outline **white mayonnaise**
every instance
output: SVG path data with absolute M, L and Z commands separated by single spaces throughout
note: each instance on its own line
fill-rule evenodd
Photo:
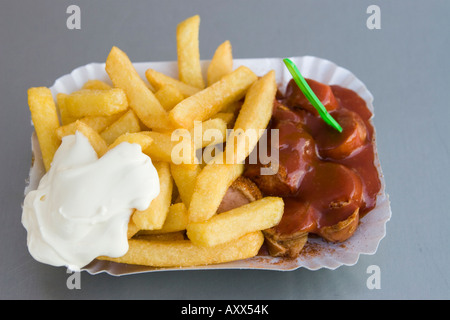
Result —
M 145 210 L 159 193 L 159 178 L 150 158 L 141 152 L 141 148 L 138 144 L 123 143 L 109 151 L 99 159 L 96 153 L 85 136 L 78 131 L 76 134 L 64 137 L 61 144 L 54 157 L 51 168 L 42 178 L 37 189 L 27 194 L 23 205 L 22 222 L 28 233 L 27 244 L 31 255 L 40 262 L 56 266 L 66 266 L 72 270 L 79 270 L 97 257 L 102 255 L 117 257 L 124 255 L 128 251 L 127 230 L 130 217 L 134 209 Z

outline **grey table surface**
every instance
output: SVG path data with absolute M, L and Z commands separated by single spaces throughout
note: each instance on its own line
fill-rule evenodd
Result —
M 0 299 L 339 299 L 450 299 L 450 221 L 447 201 L 449 197 L 450 121 L 450 67 L 448 56 L 450 49 L 450 0 L 422 0 L 372 1 L 360 0 L 260 0 L 232 1 L 170 0 L 166 1 L 68 0 L 0 0 L 0 137 L 1 144 L 0 189 Z M 21 223 L 21 208 L 24 188 L 30 165 L 30 137 L 32 130 L 26 92 L 31 86 L 51 86 L 55 79 L 88 62 L 102 62 L 113 45 L 121 47 L 135 62 L 176 60 L 175 25 L 193 14 L 201 15 L 200 52 L 203 59 L 210 59 L 218 44 L 227 39 L 232 42 L 234 58 L 278 57 L 312 55 L 328 59 L 350 70 L 365 83 L 374 96 L 375 116 L 379 156 L 385 177 L 393 214 L 387 225 L 387 234 L 374 255 L 362 255 L 356 265 L 313 271 L 302 269 L 287 272 L 252 270 L 179 271 L 150 273 L 118 277 L 101 274 L 93 276 L 86 273 L 80 275 L 80 289 L 69 289 L 66 284 L 69 276 L 64 268 L 53 267 L 36 262 L 29 254 L 26 245 L 26 232 Z M 80 30 L 69 30 L 66 24 L 69 15 L 66 11 L 70 4 L 78 5 L 81 11 Z M 370 15 L 366 9 L 371 5 L 378 5 L 381 11 L 381 29 L 368 29 L 366 22 Z M 368 268 L 374 264 L 380 271 L 380 288 L 371 289 L 367 286 Z

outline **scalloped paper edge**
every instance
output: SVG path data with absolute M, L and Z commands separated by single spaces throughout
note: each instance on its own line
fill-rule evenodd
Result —
M 267 256 L 258 256 L 248 259 L 219 264 L 178 268 L 159 268 L 120 264 L 107 261 L 101 261 L 95 260 L 83 269 L 91 274 L 106 273 L 117 276 L 147 272 L 174 270 L 251 269 L 285 271 L 295 270 L 299 268 L 314 270 L 325 268 L 333 270 L 343 265 L 355 265 L 362 254 L 375 254 L 381 240 L 386 236 L 386 225 L 392 214 L 388 195 L 385 191 L 385 182 L 377 152 L 375 162 L 377 166 L 382 188 L 378 196 L 376 207 L 360 220 L 360 224 L 354 235 L 345 242 L 336 244 L 329 243 L 320 238 L 310 238 L 301 255 L 296 259 L 286 259 Z M 312 56 L 290 57 L 299 68 L 305 78 L 310 78 L 326 84 L 337 85 L 354 90 L 365 102 L 374 115 L 373 96 L 364 84 L 350 71 L 328 60 Z M 57 93 L 69 93 L 80 89 L 86 81 L 96 79 L 111 82 L 106 72 L 104 63 L 91 63 L 74 69 L 71 73 L 58 78 L 50 89 L 55 99 Z M 243 64 L 253 70 L 259 77 L 271 70 L 275 70 L 277 83 L 282 91 L 291 77 L 281 58 L 262 58 L 260 59 L 234 59 L 234 69 Z M 44 173 L 43 164 L 36 136 L 33 132 L 32 140 L 33 162 L 25 192 L 36 189 L 40 179 Z M 145 70 L 151 68 L 177 78 L 177 63 L 173 61 L 165 62 L 141 62 L 133 64 L 141 77 L 145 80 Z M 209 61 L 202 61 L 204 75 Z M 376 131 L 374 137 L 376 142 Z

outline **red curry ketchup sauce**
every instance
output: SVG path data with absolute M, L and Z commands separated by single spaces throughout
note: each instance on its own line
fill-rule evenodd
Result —
M 364 100 L 354 91 L 335 85 L 329 86 L 313 80 L 305 79 L 329 112 L 344 129 L 341 133 L 326 124 L 292 79 L 288 84 L 285 94 L 278 94 L 274 104 L 274 111 L 268 129 L 279 129 L 279 169 L 277 174 L 268 176 L 259 175 L 260 164 L 247 164 L 244 175 L 253 180 L 264 195 L 279 196 L 283 197 L 285 204 L 284 214 L 279 224 L 272 229 L 279 235 L 297 234 L 301 232 L 317 234 L 331 241 L 343 241 L 352 235 L 360 218 L 376 206 L 376 199 L 381 187 L 378 171 L 375 163 L 374 130 L 369 120 L 372 115 Z M 334 228 L 341 233 L 334 236 L 330 234 L 332 228 L 351 220 L 353 224 L 353 228 Z

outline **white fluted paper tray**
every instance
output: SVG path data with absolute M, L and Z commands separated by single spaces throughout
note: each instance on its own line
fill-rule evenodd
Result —
M 170 270 L 233 269 L 259 269 L 284 271 L 293 270 L 301 267 L 313 270 L 322 268 L 335 269 L 343 265 L 352 265 L 357 262 L 361 254 L 374 254 L 380 242 L 386 235 L 386 224 L 392 215 L 388 196 L 385 191 L 385 183 L 378 157 L 376 152 L 376 161 L 382 186 L 375 208 L 360 220 L 360 224 L 354 235 L 343 243 L 334 244 L 326 242 L 320 238 L 310 238 L 301 255 L 296 259 L 289 260 L 267 256 L 259 256 L 249 259 L 220 264 L 179 268 L 157 268 L 119 264 L 106 261 L 94 261 L 83 269 L 92 274 L 106 272 L 112 275 L 123 275 L 137 273 Z M 339 85 L 352 90 L 359 94 L 365 101 L 369 109 L 374 113 L 373 96 L 362 82 L 349 71 L 327 60 L 310 56 L 290 58 L 301 70 L 303 77 L 313 79 L 323 83 Z M 76 69 L 55 81 L 54 85 L 50 88 L 55 98 L 57 93 L 70 93 L 81 88 L 87 80 L 99 79 L 110 83 L 104 63 L 92 63 Z M 260 59 L 234 59 L 234 68 L 244 64 L 260 77 L 270 70 L 275 70 L 277 83 L 283 90 L 291 77 L 282 60 L 278 58 L 264 58 Z M 44 172 L 42 161 L 36 137 L 33 133 L 32 145 L 34 160 L 30 173 L 29 184 L 24 192 L 37 188 L 38 183 Z M 145 71 L 149 68 L 162 72 L 170 76 L 177 77 L 177 62 L 141 62 L 133 64 L 141 77 L 145 80 Z M 209 61 L 203 61 L 202 65 L 205 72 Z

